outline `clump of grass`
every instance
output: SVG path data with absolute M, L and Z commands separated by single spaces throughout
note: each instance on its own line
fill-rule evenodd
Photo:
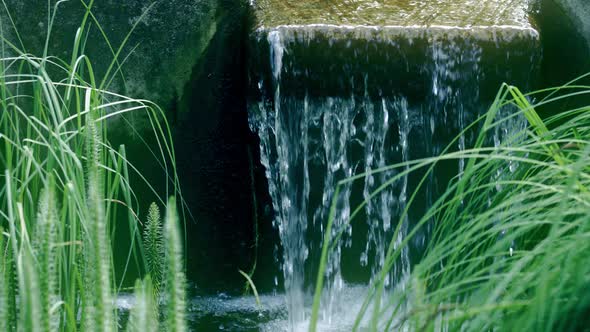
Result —
M 24 51 L 1 34 L 0 61 L 0 171 L 0 262 L 0 330 L 18 331 L 112 331 L 118 329 L 114 300 L 118 294 L 113 265 L 113 247 L 110 236 L 116 225 L 127 222 L 131 231 L 127 256 L 143 257 L 135 240 L 140 237 L 138 216 L 139 202 L 131 186 L 129 172 L 134 172 L 153 192 L 161 204 L 165 203 L 147 180 L 126 157 L 124 147 L 113 148 L 108 139 L 108 127 L 111 120 L 126 123 L 126 115 L 138 112 L 147 114 L 152 132 L 158 143 L 156 150 L 151 150 L 155 161 L 162 165 L 162 176 L 173 185 L 173 192 L 179 194 L 178 179 L 174 170 L 174 156 L 170 130 L 163 112 L 158 106 L 146 100 L 135 99 L 105 90 L 112 78 L 110 73 L 119 73 L 118 57 L 126 39 L 118 50 L 113 50 L 113 63 L 101 81 L 96 79 L 90 60 L 84 54 L 84 41 L 88 33 L 87 20 L 94 19 L 94 24 L 101 29 L 91 12 L 91 0 L 75 40 L 70 63 L 49 55 L 46 48 L 42 57 L 36 57 Z M 176 209 L 172 213 L 176 239 L 170 256 L 175 268 L 173 274 L 179 279 L 170 298 L 181 297 L 184 281 Z M 135 317 L 154 305 L 154 297 L 143 296 L 151 287 L 148 277 L 138 288 L 138 307 Z M 177 303 L 174 330 L 183 331 L 184 307 Z M 50 12 L 49 36 L 57 5 Z M 163 275 L 162 271 L 153 270 L 153 274 Z M 159 319 L 156 310 L 152 319 Z
M 434 328 L 436 319 L 441 327 L 475 331 L 492 329 L 509 330 L 562 331 L 579 329 L 587 323 L 586 317 L 590 309 L 590 296 L 587 291 L 590 286 L 588 258 L 590 227 L 589 219 L 590 186 L 590 107 L 568 110 L 544 121 L 536 114 L 537 105 L 549 105 L 560 100 L 590 93 L 587 87 L 566 86 L 567 94 L 542 101 L 533 106 L 516 87 L 507 86 L 501 104 L 514 104 L 530 123 L 525 133 L 514 133 L 523 139 L 509 141 L 502 146 L 485 152 L 482 148 L 469 151 L 470 169 L 428 213 L 434 217 L 436 230 L 425 257 L 413 271 L 414 278 L 427 288 L 421 308 L 412 308 L 429 318 L 414 328 Z M 492 176 L 501 169 L 504 177 L 497 179 Z M 510 172 L 508 163 L 517 163 L 518 167 Z M 504 119 L 498 119 L 491 127 L 499 125 Z M 457 204 L 459 198 L 465 204 Z
M 186 286 L 182 254 L 182 243 L 179 229 L 175 198 L 171 197 L 168 201 L 164 228 L 162 224 L 159 209 L 155 203 L 151 203 L 148 214 L 148 219 L 144 232 L 144 248 L 147 264 L 147 275 L 143 282 L 138 280 L 135 286 L 136 306 L 132 309 L 128 325 L 128 331 L 145 331 L 158 330 L 158 319 L 159 315 L 158 304 L 161 290 L 164 299 L 165 309 L 165 324 L 161 325 L 167 331 L 186 331 L 186 298 L 185 290 Z M 157 283 L 153 281 L 152 275 L 157 277 Z
M 441 160 L 466 160 L 465 171 L 450 183 L 448 188 L 428 210 L 398 247 L 392 242 L 387 251 L 385 266 L 373 283 L 353 329 L 358 330 L 362 321 L 368 322 L 369 331 L 386 330 L 436 331 L 441 330 L 482 331 L 489 330 L 512 331 L 572 331 L 587 327 L 590 308 L 590 261 L 590 242 L 590 106 L 556 112 L 555 116 L 542 120 L 535 110 L 564 100 L 590 94 L 590 87 L 572 84 L 524 95 L 516 87 L 503 85 L 489 111 L 470 127 L 480 126 L 480 132 L 475 144 L 471 149 L 390 166 L 373 172 L 398 169 L 398 175 L 383 185 L 391 184 L 411 172 L 426 168 L 425 180 Z M 407 285 L 391 290 L 385 290 L 384 279 L 400 258 L 401 250 L 428 225 L 435 228 L 423 258 L 414 264 Z M 514 133 L 499 146 L 489 147 L 485 144 L 490 133 L 518 116 L 525 118 L 529 125 L 525 130 Z M 310 331 L 316 328 L 325 265 L 330 244 L 333 240 L 327 230 L 317 282 Z M 400 224 L 418 194 L 417 187 L 400 219 Z M 508 106 L 515 111 L 503 118 L 500 111 Z M 342 180 L 340 185 L 357 179 Z M 531 99 L 541 100 L 533 105 Z M 399 226 L 392 238 L 397 237 Z M 330 228 L 332 216 L 327 223 Z

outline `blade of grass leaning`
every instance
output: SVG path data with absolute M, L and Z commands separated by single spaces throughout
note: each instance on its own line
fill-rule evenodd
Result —
M 251 288 L 253 292 L 258 309 L 260 310 L 263 308 L 262 307 L 258 292 L 254 283 L 250 276 L 248 274 L 241 270 L 238 270 L 238 271 L 247 281 Z

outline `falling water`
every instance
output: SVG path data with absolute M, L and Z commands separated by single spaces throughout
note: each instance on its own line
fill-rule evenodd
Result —
M 389 165 L 438 154 L 470 123 L 486 110 L 492 99 L 500 82 L 509 78 L 525 84 L 532 72 L 506 74 L 505 70 L 519 61 L 537 61 L 527 41 L 533 32 L 523 30 L 515 32 L 483 31 L 466 35 L 460 29 L 428 32 L 403 28 L 384 30 L 362 27 L 337 28 L 316 26 L 286 26 L 258 31 L 255 38 L 260 52 L 251 74 L 256 97 L 249 104 L 250 126 L 260 137 L 261 160 L 266 172 L 275 215 L 274 223 L 279 232 L 283 249 L 283 269 L 290 331 L 306 319 L 305 294 L 315 280 L 329 210 L 338 181 L 362 174 L 358 181 L 345 183 L 340 187 L 332 236 L 343 233 L 329 255 L 322 309 L 323 319 L 329 324 L 344 303 L 338 297 L 346 282 L 370 282 L 383 267 L 388 246 L 397 229 L 394 245 L 399 247 L 421 208 L 402 214 L 416 185 L 416 177 L 403 176 L 379 193 L 373 194 L 385 182 L 409 168 L 405 165 L 379 172 L 369 172 Z M 411 270 L 413 257 L 419 257 L 428 240 L 428 229 L 417 234 L 411 245 L 403 248 L 401 256 L 386 280 L 387 287 L 398 287 Z M 444 188 L 449 178 L 464 171 L 462 159 L 434 174 L 417 197 L 423 211 Z M 451 150 L 464 149 L 474 140 L 473 131 L 466 131 L 452 144 Z M 351 214 L 363 201 L 367 201 L 355 220 L 350 220 Z M 507 53 L 503 47 L 512 42 L 523 47 Z M 365 275 L 350 271 L 366 271 Z

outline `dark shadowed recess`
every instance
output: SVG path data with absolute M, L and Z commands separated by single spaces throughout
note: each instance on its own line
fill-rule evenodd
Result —
M 590 71 L 590 51 L 587 43 L 581 31 L 556 0 L 539 0 L 535 6 L 534 19 L 540 32 L 543 54 L 541 66 L 541 78 L 535 87 L 538 89 L 562 85 Z M 583 97 L 577 98 L 567 98 L 564 102 L 552 103 L 550 107 L 540 108 L 540 114 L 544 117 L 557 113 L 561 110 L 588 105 L 590 97 Z M 590 84 L 590 79 L 586 78 L 577 84 Z
M 190 81 L 185 87 L 184 95 L 179 102 L 173 119 L 179 173 L 186 201 L 194 220 L 187 223 L 187 272 L 189 280 L 195 281 L 199 292 L 219 292 L 242 293 L 246 281 L 238 269 L 250 274 L 255 266 L 253 279 L 260 291 L 271 290 L 274 286 L 274 279 L 279 273 L 275 259 L 278 236 L 272 226 L 272 210 L 263 168 L 260 161 L 257 137 L 249 129 L 246 108 L 246 37 L 249 32 L 249 16 L 247 4 L 241 1 L 227 0 L 220 2 L 218 13 L 219 21 L 218 28 L 207 49 L 205 55 L 193 69 Z

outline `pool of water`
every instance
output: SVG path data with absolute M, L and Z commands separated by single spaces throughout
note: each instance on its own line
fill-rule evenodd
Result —
M 187 304 L 188 310 L 187 318 L 190 331 L 199 331 L 272 332 L 290 331 L 285 293 L 263 294 L 259 295 L 260 305 L 253 295 L 235 296 L 221 293 L 216 295 L 201 295 L 190 298 Z M 351 330 L 358 313 L 368 292 L 367 285 L 344 285 L 339 295 L 336 308 L 332 307 L 330 316 L 327 310 L 320 312 L 320 319 L 317 326 L 319 331 L 335 332 Z M 120 323 L 123 327 L 126 322 L 128 313 L 134 304 L 134 298 L 132 294 L 121 294 L 116 301 L 120 314 Z M 292 331 L 299 332 L 307 331 L 313 298 L 311 293 L 304 295 L 305 307 L 305 320 L 298 322 Z

